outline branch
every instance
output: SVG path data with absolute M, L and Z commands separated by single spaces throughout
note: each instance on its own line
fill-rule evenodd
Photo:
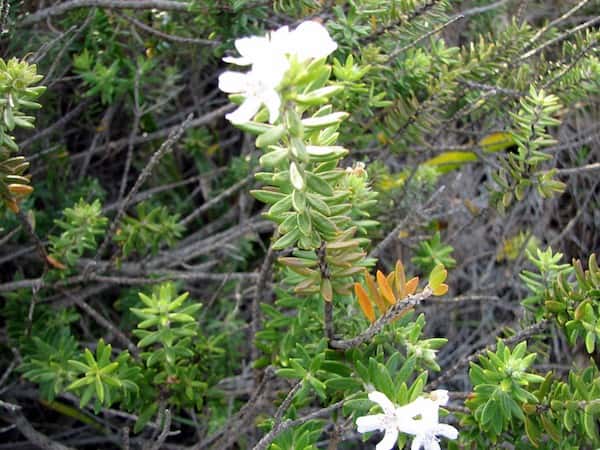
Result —
M 315 411 L 300 418 L 293 420 L 288 419 L 283 422 L 277 423 L 270 432 L 261 439 L 252 450 L 263 450 L 267 448 L 270 443 L 276 439 L 278 435 L 290 428 L 300 425 L 308 421 L 330 413 L 341 407 L 345 400 L 341 400 L 325 408 Z
M 199 38 L 184 37 L 175 35 L 168 34 L 149 26 L 133 17 L 128 15 L 123 14 L 122 17 L 134 25 L 147 32 L 168 41 L 187 44 L 205 45 L 214 46 L 221 44 L 221 42 L 216 40 L 203 39 Z
M 259 352 L 255 342 L 257 333 L 259 329 L 261 321 L 260 306 L 260 299 L 264 294 L 270 277 L 271 271 L 275 256 L 275 252 L 271 244 L 268 250 L 262 265 L 255 291 L 252 299 L 251 310 L 251 322 L 250 326 L 251 334 L 251 361 L 255 361 L 258 360 Z
M 70 447 L 65 446 L 53 440 L 36 430 L 22 413 L 22 408 L 18 405 L 5 402 L 0 400 L 0 407 L 8 412 L 10 416 L 9 420 L 13 423 L 22 434 L 33 446 L 46 450 L 75 450 Z
M 565 39 L 571 35 L 588 27 L 590 27 L 600 22 L 600 16 L 596 16 L 589 20 L 571 29 L 544 43 L 536 48 L 529 51 L 520 57 L 516 61 L 521 62 L 538 53 L 550 46 Z
M 190 222 L 215 205 L 220 204 L 226 198 L 232 195 L 249 182 L 253 179 L 255 173 L 251 173 L 250 175 L 234 184 L 216 196 L 206 202 L 196 209 L 190 214 L 178 223 L 185 226 L 189 224 Z
M 598 163 L 594 163 L 584 166 L 571 168 L 559 169 L 555 171 L 555 175 L 574 175 L 587 172 L 591 172 L 600 170 L 600 162 L 596 162 Z
M 194 114 L 190 114 L 183 122 L 171 131 L 167 139 L 153 155 L 139 176 L 134 185 L 122 202 L 114 218 L 103 242 L 97 252 L 97 258 L 99 259 L 110 243 L 118 227 L 128 205 L 133 197 L 139 190 L 143 184 L 150 175 L 163 156 L 170 152 L 175 143 L 180 139 L 184 132 L 190 125 Z
M 63 14 L 71 10 L 88 7 L 100 7 L 110 9 L 153 9 L 177 11 L 188 11 L 190 4 L 186 2 L 182 2 L 170 0 L 70 0 L 47 8 L 41 9 L 24 17 L 19 26 L 27 26 L 44 20 L 51 17 Z
M 428 298 L 433 294 L 432 290 L 427 286 L 422 292 L 409 296 L 405 299 L 394 304 L 386 313 L 373 323 L 361 334 L 353 338 L 345 340 L 334 340 L 330 342 L 330 346 L 335 349 L 344 350 L 348 350 L 358 346 L 365 342 L 369 341 L 382 330 L 385 325 L 398 318 L 408 309 L 415 307 Z

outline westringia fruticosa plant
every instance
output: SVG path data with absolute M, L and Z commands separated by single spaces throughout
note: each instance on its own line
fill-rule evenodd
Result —
M 47 448 L 227 448 L 272 449 L 362 448 L 419 450 L 493 448 L 585 449 L 599 447 L 600 375 L 596 363 L 600 340 L 600 275 L 595 256 L 568 264 L 553 250 L 570 236 L 579 253 L 593 248 L 597 201 L 595 124 L 563 143 L 570 126 L 594 111 L 600 86 L 600 66 L 594 17 L 591 2 L 559 2 L 557 18 L 544 22 L 526 1 L 477 5 L 440 0 L 320 1 L 161 1 L 85 5 L 66 1 L 30 14 L 23 10 L 7 16 L 6 2 L 0 2 L 0 22 L 45 23 L 49 32 L 64 31 L 45 44 L 48 33 L 27 34 L 29 58 L 40 66 L 50 90 L 37 123 L 47 127 L 21 140 L 34 118 L 26 115 L 42 92 L 35 65 L 13 59 L 0 62 L 0 198 L 3 204 L 0 267 L 6 370 L 0 377 L 0 408 L 9 422 L 0 433 Z M 35 158 L 35 192 L 30 188 L 25 156 Z M 51 411 L 52 426 L 34 423 L 39 411 Z M 510 20 L 493 20 L 497 11 L 516 10 Z M 569 168 L 563 152 L 566 147 L 580 168 Z M 548 205 L 560 205 L 558 216 L 539 212 Z M 550 226 L 544 237 L 539 231 L 542 216 Z M 566 217 L 564 230 L 553 223 Z
M 24 174 L 29 165 L 24 156 L 17 155 L 19 148 L 12 134 L 16 127 L 34 129 L 34 117 L 25 114 L 25 110 L 37 109 L 42 106 L 34 101 L 46 90 L 44 86 L 33 86 L 44 77 L 37 74 L 35 65 L 13 58 L 7 61 L 0 59 L 0 199 L 4 205 L 14 212 L 19 212 L 19 201 L 30 194 L 33 189 L 29 184 L 29 178 Z

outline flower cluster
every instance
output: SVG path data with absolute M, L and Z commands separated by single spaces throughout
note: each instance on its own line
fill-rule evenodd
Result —
M 384 393 L 374 391 L 369 394 L 369 399 L 379 405 L 384 413 L 359 417 L 356 421 L 358 432 L 363 433 L 379 430 L 385 433 L 383 440 L 376 446 L 376 450 L 390 450 L 395 446 L 400 432 L 413 435 L 414 439 L 410 450 L 418 450 L 422 448 L 426 450 L 440 450 L 438 435 L 451 439 L 457 439 L 459 430 L 449 425 L 439 423 L 439 407 L 448 403 L 448 392 L 444 390 L 430 392 L 429 397 L 420 397 L 411 403 L 397 408 Z
M 250 121 L 264 103 L 269 113 L 269 122 L 273 123 L 278 119 L 281 105 L 281 99 L 277 89 L 280 85 L 292 62 L 303 63 L 312 59 L 320 59 L 326 57 L 337 48 L 337 44 L 332 40 L 324 26 L 314 21 L 305 21 L 292 31 L 286 26 L 280 28 L 264 36 L 255 36 L 242 38 L 235 41 L 235 46 L 241 57 L 225 57 L 223 61 L 242 66 L 250 66 L 250 70 L 245 73 L 230 71 L 224 72 L 219 78 L 219 88 L 226 93 L 244 95 L 244 100 L 240 107 L 225 117 L 232 122 L 237 124 Z

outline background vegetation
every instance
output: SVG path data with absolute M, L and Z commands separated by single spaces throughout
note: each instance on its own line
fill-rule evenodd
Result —
M 599 446 L 600 376 L 596 367 L 600 342 L 600 275 L 593 254 L 600 249 L 600 80 L 599 1 L 277 0 L 67 0 L 59 1 L 0 1 L 2 63 L 0 67 L 0 308 L 0 448 L 190 448 L 372 448 L 356 430 L 355 419 L 372 407 L 365 394 L 374 387 L 401 405 L 439 386 L 450 390 L 447 421 L 459 428 L 459 440 L 442 442 L 450 448 L 595 448 Z M 310 19 L 323 23 L 339 46 L 329 58 L 332 84 L 342 86 L 324 100 L 332 110 L 350 113 L 317 139 L 336 141 L 350 151 L 334 155 L 325 187 L 313 178 L 314 201 L 320 241 L 301 240 L 303 221 L 286 228 L 273 225 L 299 209 L 297 202 L 263 214 L 291 188 L 264 173 L 282 171 L 252 134 L 233 127 L 223 116 L 235 108 L 217 86 L 224 56 L 234 54 L 234 40 Z M 333 250 L 327 262 L 344 260 L 331 279 L 323 276 L 324 242 Z M 380 278 L 391 272 L 392 293 Z

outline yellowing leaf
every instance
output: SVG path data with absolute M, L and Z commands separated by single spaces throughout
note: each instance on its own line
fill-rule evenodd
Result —
M 321 281 L 320 292 L 323 297 L 327 302 L 331 302 L 333 297 L 333 294 L 331 282 L 328 278 L 323 278 Z
M 455 169 L 466 163 L 472 162 L 477 160 L 476 154 L 472 152 L 462 151 L 449 151 L 441 154 L 424 162 L 423 165 L 427 166 L 436 167 L 439 172 L 446 173 Z
M 406 297 L 405 289 L 405 285 L 406 281 L 404 269 L 402 262 L 398 259 L 395 266 L 395 279 L 394 277 L 396 291 L 400 299 Z
M 433 295 L 437 296 L 441 296 L 447 293 L 448 291 L 448 285 L 444 283 L 443 283 L 439 285 L 434 289 L 432 289 L 433 291 Z
M 444 282 L 447 276 L 447 272 L 442 264 L 437 264 L 430 274 L 429 279 L 429 283 L 430 287 L 434 290 L 442 283 Z
M 379 287 L 381 293 L 386 300 L 391 304 L 395 304 L 396 300 L 394 296 L 393 292 L 385 276 L 381 271 L 377 271 L 376 275 L 377 279 L 377 283 Z
M 504 150 L 516 144 L 511 134 L 506 132 L 494 132 L 484 137 L 479 143 L 480 147 L 487 152 L 496 152 Z
M 375 320 L 375 313 L 372 305 L 366 292 L 363 287 L 359 283 L 355 283 L 354 286 L 356 295 L 358 299 L 360 307 L 365 315 L 372 324 Z

